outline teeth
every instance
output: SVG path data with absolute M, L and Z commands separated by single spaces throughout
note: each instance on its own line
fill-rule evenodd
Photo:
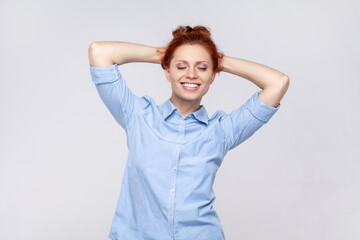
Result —
M 194 84 L 189 84 L 186 83 L 182 84 L 183 86 L 192 88 L 196 88 L 200 85 Z

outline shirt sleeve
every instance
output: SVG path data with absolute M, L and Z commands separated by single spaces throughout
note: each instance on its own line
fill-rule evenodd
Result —
M 94 67 L 89 64 L 92 80 L 95 85 L 99 95 L 104 103 L 115 119 L 126 131 L 128 126 L 128 125 L 134 114 L 140 107 L 141 98 L 133 94 L 131 90 L 128 87 L 123 77 L 118 68 L 117 64 L 104 67 Z
M 226 152 L 236 147 L 240 144 L 246 140 L 251 136 L 262 126 L 269 121 L 271 117 L 275 114 L 280 107 L 280 102 L 276 108 L 268 105 L 264 103 L 259 99 L 258 94 L 263 91 L 260 89 L 255 92 L 243 105 L 238 108 L 234 109 L 230 114 L 226 114 L 220 118 L 220 123 L 225 131 L 226 139 Z

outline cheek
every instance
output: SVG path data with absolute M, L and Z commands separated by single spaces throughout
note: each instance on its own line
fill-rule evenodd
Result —
M 172 80 L 177 81 L 183 77 L 185 75 L 183 73 L 179 72 L 170 72 L 170 76 Z
M 212 79 L 212 74 L 207 74 L 203 76 L 204 81 L 206 81 L 206 83 L 210 83 Z

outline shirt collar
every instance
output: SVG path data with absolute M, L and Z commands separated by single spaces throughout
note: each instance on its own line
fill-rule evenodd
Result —
M 162 116 L 164 120 L 170 115 L 172 114 L 172 113 L 175 109 L 178 110 L 173 104 L 170 100 L 170 98 L 163 103 L 164 104 L 159 105 L 159 109 Z M 205 106 L 201 105 L 200 104 L 200 109 L 195 112 L 191 113 L 189 113 L 194 115 L 196 119 L 197 119 L 200 121 L 206 123 L 204 124 L 208 124 L 208 115 Z

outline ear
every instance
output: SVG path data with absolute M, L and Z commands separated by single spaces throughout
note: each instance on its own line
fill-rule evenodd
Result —
M 212 84 L 214 81 L 216 76 L 216 72 L 214 70 L 210 84 Z
M 170 77 L 170 71 L 168 67 L 165 67 L 165 75 L 168 81 L 171 82 Z

